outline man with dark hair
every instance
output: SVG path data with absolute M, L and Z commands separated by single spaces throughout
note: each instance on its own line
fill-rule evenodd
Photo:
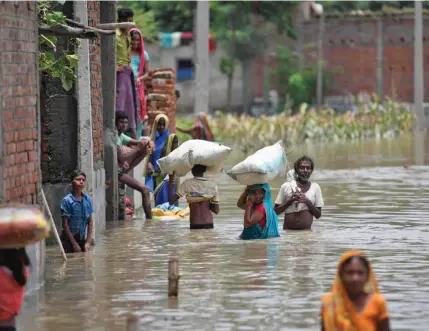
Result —
M 138 115 L 137 96 L 136 92 L 134 75 L 130 66 L 130 51 L 131 41 L 127 28 L 116 29 L 116 48 L 117 52 L 116 57 L 117 63 L 116 67 L 117 75 L 116 88 L 117 92 L 116 105 L 116 109 L 125 112 L 128 116 L 128 126 L 131 137 L 135 139 L 137 138 L 137 127 L 139 118 Z M 118 11 L 118 23 L 133 22 L 134 13 L 130 8 L 120 8 Z
M 118 131 L 117 145 L 118 161 L 118 180 L 131 188 L 138 191 L 142 194 L 142 198 L 143 208 L 146 215 L 146 219 L 151 219 L 152 217 L 150 198 L 150 191 L 144 184 L 144 183 L 137 180 L 132 176 L 127 173 L 141 162 L 146 156 L 151 154 L 155 147 L 153 142 L 151 142 L 149 138 L 143 137 L 140 141 L 130 138 L 123 133 L 127 130 L 128 118 L 126 113 L 122 111 L 117 111 L 115 123 Z
M 207 169 L 206 166 L 197 164 L 192 169 L 193 178 L 185 180 L 178 189 L 174 196 L 173 191 L 174 175 L 169 176 L 169 183 L 168 192 L 170 205 L 174 205 L 181 197 L 186 196 L 190 211 L 190 229 L 213 229 L 213 217 L 212 213 L 219 214 L 219 202 L 217 184 L 203 176 Z
M 309 156 L 303 156 L 294 163 L 294 178 L 289 180 L 281 186 L 275 202 L 275 210 L 277 214 L 285 213 L 283 229 L 298 230 L 303 230 L 310 229 L 313 222 L 313 218 L 319 219 L 321 216 L 321 211 L 324 204 L 321 189 L 317 183 L 308 181 L 314 169 L 314 162 Z
M 119 8 L 117 12 L 118 14 L 118 21 L 119 23 L 126 22 L 131 22 L 133 21 L 134 13 L 132 9 L 128 8 Z

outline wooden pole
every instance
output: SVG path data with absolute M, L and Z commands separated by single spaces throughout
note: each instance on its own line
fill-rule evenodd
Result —
M 120 23 L 102 23 L 98 24 L 95 26 L 97 29 L 106 30 L 113 30 L 121 28 L 126 29 L 130 29 L 136 27 L 136 24 L 133 22 L 122 22 Z
M 57 243 L 60 248 L 62 257 L 65 263 L 66 261 L 67 263 L 67 258 L 63 247 L 57 230 L 55 223 L 48 204 L 43 190 L 42 188 L 41 192 L 43 203 L 47 211 L 51 225 L 54 236 Z
M 129 331 L 139 331 L 140 327 L 140 320 L 139 316 L 134 313 L 132 313 L 128 315 L 126 323 L 126 330 Z
M 176 297 L 178 296 L 178 292 L 179 278 L 180 278 L 178 268 L 178 259 L 174 259 L 169 261 L 168 268 L 168 295 L 169 297 L 173 296 Z
M 414 106 L 417 118 L 417 130 L 422 130 L 424 127 L 424 115 L 423 111 L 424 95 L 424 81 L 423 77 L 424 73 L 423 60 L 423 35 L 422 12 L 422 1 L 415 1 L 414 4 L 415 8 L 414 21 Z

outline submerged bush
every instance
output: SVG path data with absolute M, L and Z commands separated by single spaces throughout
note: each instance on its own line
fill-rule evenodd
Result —
M 348 112 L 341 114 L 337 114 L 331 109 L 324 109 L 318 112 L 313 109 L 308 109 L 308 104 L 302 104 L 297 114 L 289 116 L 284 113 L 270 117 L 263 116 L 258 118 L 245 115 L 239 116 L 217 112 L 216 116 L 210 117 L 209 121 L 216 140 L 230 145 L 246 153 L 252 152 L 258 149 L 282 140 L 290 147 L 305 142 L 332 142 L 344 140 L 353 140 L 373 138 L 377 139 L 398 136 L 411 130 L 415 120 L 414 111 L 405 105 L 386 99 L 382 106 L 375 98 L 373 102 L 358 104 L 355 112 Z M 178 126 L 189 127 L 191 122 L 184 123 L 178 120 Z M 190 137 L 179 135 L 182 142 Z

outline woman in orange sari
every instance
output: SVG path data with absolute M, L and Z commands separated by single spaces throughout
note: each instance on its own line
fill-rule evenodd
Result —
M 330 293 L 322 297 L 322 331 L 390 331 L 389 318 L 386 302 L 383 296 L 380 294 L 377 281 L 371 265 L 364 255 L 358 251 L 353 250 L 344 254 L 340 260 L 337 269 L 337 274 L 332 288 Z

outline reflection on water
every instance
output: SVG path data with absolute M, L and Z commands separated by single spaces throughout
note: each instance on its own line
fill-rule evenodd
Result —
M 425 330 L 429 320 L 429 254 L 427 218 L 429 210 L 429 167 L 412 165 L 408 170 L 401 167 L 404 160 L 415 160 L 412 137 L 394 141 L 319 147 L 307 147 L 293 153 L 293 159 L 305 152 L 315 157 L 317 169 L 313 178 L 321 185 L 326 205 L 322 219 L 314 222 L 312 231 L 282 233 L 280 238 L 267 241 L 244 242 L 236 240 L 242 228 L 242 212 L 234 206 L 242 188 L 224 175 L 220 175 L 221 213 L 216 219 L 215 229 L 190 232 L 185 221 L 156 222 L 130 221 L 116 225 L 109 225 L 104 235 L 98 237 L 96 251 L 92 254 L 71 257 L 65 267 L 62 263 L 56 247 L 49 247 L 45 287 L 28 299 L 20 319 L 21 330 L 124 330 L 124 313 L 135 311 L 142 316 L 142 330 L 319 330 L 320 296 L 331 286 L 340 254 L 351 248 L 362 249 L 371 257 L 384 294 L 387 298 L 394 330 Z M 167 275 L 168 259 L 178 257 L 181 277 L 178 299 L 167 299 Z M 282 182 L 275 182 L 272 187 L 275 195 Z

